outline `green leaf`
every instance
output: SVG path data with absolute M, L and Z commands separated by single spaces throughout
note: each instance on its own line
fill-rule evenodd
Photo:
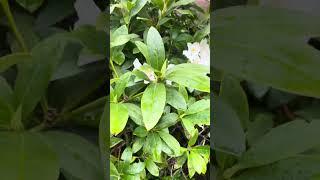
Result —
M 115 137 L 111 136 L 113 137 L 110 137 L 110 148 L 112 148 L 119 144 L 119 143 L 123 142 L 123 139 Z
M 109 147 L 111 143 L 109 141 L 110 134 L 109 132 L 109 128 L 110 128 L 108 123 L 110 108 L 108 101 L 105 105 L 104 110 L 104 111 L 100 120 L 99 129 L 99 139 L 100 159 L 100 163 L 101 163 L 103 168 L 103 172 L 107 172 L 109 168 L 112 175 L 114 169 L 113 168 L 112 166 L 114 166 L 111 162 L 109 158 L 109 153 L 108 153 L 110 149 Z M 107 179 L 107 173 L 104 173 L 104 179 Z M 110 161 L 110 166 L 108 167 L 106 162 L 107 162 Z
M 206 145 L 204 146 L 196 146 L 192 148 L 192 151 L 201 155 L 204 159 L 204 161 L 208 163 L 210 156 L 210 146 Z
M 146 127 L 140 126 L 136 128 L 133 133 L 135 135 L 142 138 L 147 136 L 148 135 L 148 131 L 144 128 Z
M 125 169 L 125 172 L 129 174 L 133 174 L 131 175 L 137 174 L 141 172 L 145 169 L 145 164 L 144 162 L 140 162 L 138 163 L 134 163 L 129 166 L 128 169 Z
M 149 55 L 148 46 L 142 42 L 138 41 L 136 41 L 135 44 L 141 53 L 142 53 L 146 60 L 147 64 L 151 64 L 151 60 Z
M 176 109 L 179 110 L 184 110 L 188 107 L 187 106 L 186 102 L 182 94 L 175 89 L 176 88 L 171 88 L 167 87 L 166 90 L 166 102 Z
M 198 139 L 199 133 L 198 129 L 195 129 L 193 132 L 192 136 L 191 137 L 188 142 L 188 147 L 192 147 L 197 141 Z
M 116 178 L 117 180 L 120 179 L 120 175 L 117 169 L 114 164 L 110 161 L 110 178 L 113 180 L 112 178 Z
M 14 98 L 12 90 L 10 86 L 5 79 L 0 76 L 0 129 L 5 128 L 5 129 L 9 129 L 10 127 L 10 121 L 13 115 L 14 107 Z
M 116 96 L 118 101 L 122 96 L 124 92 L 124 91 L 128 84 L 131 76 L 132 76 L 131 72 L 128 72 L 120 76 L 119 80 L 116 81 L 116 86 L 115 84 L 114 90 L 110 97 L 111 97 L 112 100 Z
M 136 3 L 135 4 L 133 8 L 131 9 L 130 13 L 130 17 L 132 17 L 139 13 L 140 11 L 145 5 L 148 1 L 149 0 L 138 0 L 134 2 Z
M 237 6 L 214 11 L 213 16 L 215 26 L 213 30 L 215 37 L 215 61 L 214 66 L 219 69 L 235 75 L 241 78 L 289 92 L 307 96 L 320 97 L 320 87 L 316 86 L 319 82 L 319 72 L 317 67 L 320 65 L 319 59 L 320 55 L 319 51 L 307 44 L 308 39 L 314 35 L 319 34 L 320 25 L 317 17 L 296 11 L 292 11 L 284 9 L 280 9 L 252 6 Z M 290 83 L 292 82 L 302 82 L 300 83 Z
M 133 153 L 137 153 L 143 146 L 145 142 L 145 138 L 136 138 L 136 139 L 133 144 L 132 147 L 132 149 Z
M 164 114 L 166 115 L 162 116 L 159 122 L 155 127 L 155 129 L 160 130 L 166 128 L 167 128 L 176 124 L 179 117 L 178 116 L 176 113 L 171 113 L 167 114 Z
M 248 132 L 247 130 L 246 135 L 248 143 L 250 146 L 256 142 L 258 142 L 259 139 L 270 130 L 272 129 L 274 123 L 273 122 L 274 115 L 267 113 L 260 114 L 258 114 L 254 117 L 254 121 L 249 123 L 248 128 Z
M 71 15 L 75 12 L 74 6 L 75 0 L 65 0 L 58 3 L 57 4 L 55 0 L 48 0 L 47 2 L 41 11 L 40 11 L 38 17 L 37 15 L 36 25 L 40 27 L 47 27 L 53 25 Z
M 141 109 L 140 107 L 134 104 L 130 103 L 127 103 L 123 104 L 127 107 L 129 114 L 130 117 L 137 125 L 142 126 L 143 126 L 143 123 L 142 118 L 143 120 Z
M 71 32 L 73 37 L 74 37 L 81 41 L 82 45 L 93 55 L 95 55 L 101 57 L 101 59 L 107 56 L 107 48 L 109 48 L 105 42 L 107 38 L 107 34 L 103 31 L 97 30 L 94 26 L 90 25 L 83 25 Z
M 123 131 L 126 125 L 129 115 L 128 116 L 128 111 L 127 107 L 123 104 L 117 103 L 111 103 L 110 106 L 110 130 L 111 134 L 116 135 L 117 135 Z
M 301 153 L 312 148 L 319 144 L 318 140 L 313 137 L 318 137 L 320 134 L 319 130 L 320 126 L 320 121 L 313 121 L 309 123 L 305 122 L 302 120 L 296 120 L 277 127 L 273 129 L 268 133 L 264 136 L 256 143 L 246 152 L 241 157 L 238 164 L 227 170 L 224 175 L 226 177 L 230 177 L 239 170 L 254 167 L 260 166 L 268 164 L 284 159 L 291 157 L 299 153 Z M 266 157 L 266 151 L 268 154 Z
M 174 137 L 168 133 L 162 132 L 164 131 L 159 131 L 158 133 L 162 140 L 172 149 L 175 154 L 175 155 L 179 155 L 180 153 L 180 145 L 178 141 L 177 141 L 175 137 Z
M 26 62 L 19 64 L 18 69 L 18 74 L 16 79 L 14 92 L 17 102 L 15 104 L 22 105 L 22 109 L 23 119 L 25 119 L 33 110 L 37 104 L 44 95 L 50 80 L 55 70 L 59 63 L 69 57 L 68 54 L 74 50 L 78 50 L 80 45 L 73 39 L 64 34 L 60 35 L 53 36 L 41 42 L 35 47 L 32 50 L 32 62 Z
M 60 163 L 60 168 L 62 168 L 64 172 L 66 172 L 71 176 L 75 178 L 82 179 L 103 179 L 103 174 L 102 167 L 100 163 L 100 156 L 99 151 L 97 146 L 95 146 L 86 140 L 79 136 L 74 134 L 56 131 L 52 131 L 42 134 L 45 139 L 51 146 L 55 151 L 59 157 Z
M 59 162 L 57 157 L 54 151 L 47 145 L 43 142 L 38 134 L 30 133 L 3 132 L 2 132 L 0 132 L 0 144 L 1 148 L 0 159 L 1 159 L 0 166 L 1 179 L 12 180 L 22 179 L 27 180 L 32 180 L 39 179 L 40 176 L 42 180 L 57 180 L 59 175 Z
M 26 61 L 30 61 L 31 59 L 31 55 L 27 53 L 14 53 L 16 54 L 11 54 L 4 56 L 0 57 L 0 73 L 5 71 L 12 66 L 16 64 L 18 64 Z
M 144 92 L 144 93 L 141 100 L 141 107 L 144 125 L 148 131 L 152 129 L 158 122 L 163 112 L 165 106 L 166 98 L 166 90 L 164 84 L 160 83 L 151 83 L 147 88 Z
M 159 175 L 159 171 L 158 166 L 154 163 L 152 159 L 148 158 L 145 163 L 146 163 L 146 167 L 149 172 L 154 176 L 158 177 Z
M 186 63 L 184 64 L 180 64 L 175 66 L 167 71 L 165 78 L 186 87 L 192 88 L 201 91 L 206 92 L 210 92 L 210 78 L 205 74 L 209 73 L 209 67 L 197 64 Z
M 202 100 L 197 101 L 189 106 L 189 107 L 185 112 L 186 116 L 187 115 L 198 113 L 202 111 L 204 111 L 210 109 L 210 100 L 206 99 L 202 99 Z
M 163 143 L 158 133 L 154 133 L 153 132 L 149 133 L 146 139 L 145 144 L 143 148 L 143 152 L 152 155 L 153 161 L 157 162 L 162 163 L 162 159 L 161 154 L 163 147 Z
M 188 115 L 183 117 L 184 120 L 188 120 L 194 124 L 201 125 L 210 125 L 210 109 L 208 109 L 203 111 L 202 111 L 195 114 Z
M 188 156 L 188 163 L 190 160 L 190 162 L 192 166 L 196 171 L 199 174 L 204 174 L 206 171 L 206 164 L 203 158 L 197 153 L 191 151 Z
M 130 163 L 132 159 L 132 155 L 133 153 L 131 147 L 128 147 L 122 152 L 121 159 L 122 160 Z
M 234 178 L 231 179 L 234 180 L 257 180 L 255 179 L 264 180 L 293 180 L 291 179 L 300 180 L 317 180 L 310 178 L 319 173 L 320 165 L 319 161 L 320 160 L 306 157 L 294 157 L 292 158 L 291 158 L 279 161 L 270 165 L 260 167 L 256 168 L 250 169 L 242 173 L 238 176 Z
M 213 126 L 215 127 L 215 144 L 214 148 L 219 151 L 225 152 L 229 154 L 232 154 L 238 156 L 245 151 L 246 148 L 245 143 L 245 134 L 243 129 L 242 128 L 240 119 L 235 109 L 229 104 L 221 98 L 219 96 L 214 102 L 215 111 L 214 122 Z
M 146 41 L 147 39 L 146 45 L 147 43 L 149 57 L 150 59 L 150 65 L 154 68 L 160 71 L 165 60 L 165 50 L 164 46 L 163 41 L 158 31 L 153 27 L 151 27 L 148 31 Z
M 43 4 L 44 0 L 16 0 L 16 2 L 24 8 L 28 10 L 29 12 L 33 13 L 35 11 Z
M 247 124 L 249 120 L 249 107 L 247 97 L 242 87 L 241 86 L 239 81 L 234 78 L 230 76 L 225 76 L 223 81 L 221 84 L 220 97 L 227 103 L 231 106 L 231 107 L 236 113 L 238 117 L 241 122 L 243 128 L 246 128 Z

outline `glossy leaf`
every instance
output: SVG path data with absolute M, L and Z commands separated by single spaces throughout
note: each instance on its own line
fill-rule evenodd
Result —
M 158 122 L 163 112 L 165 106 L 166 98 L 166 90 L 164 84 L 160 83 L 151 83 L 147 88 L 144 92 L 144 93 L 141 100 L 141 107 L 144 125 L 148 131 L 152 129 Z
M 151 27 L 148 31 L 147 38 L 147 42 L 146 43 L 148 47 L 148 52 L 150 59 L 150 65 L 154 68 L 160 71 L 165 60 L 165 51 L 163 41 L 158 31 L 153 27 Z
M 166 102 L 176 109 L 179 110 L 184 110 L 188 107 L 187 106 L 186 102 L 182 94 L 175 89 L 173 88 L 166 88 Z
M 154 176 L 158 177 L 159 175 L 159 171 L 158 166 L 152 161 L 153 160 L 149 158 L 149 159 L 146 160 L 146 167 L 149 172 Z
M 179 155 L 180 153 L 180 145 L 178 141 L 177 141 L 175 137 L 174 137 L 168 133 L 167 133 L 160 131 L 158 133 L 163 141 L 169 146 L 176 155 Z
M 110 106 L 110 130 L 111 134 L 116 135 L 117 135 L 123 131 L 125 127 L 128 120 L 129 115 L 128 114 L 128 110 L 124 104 L 116 103 L 111 103 Z
M 206 92 L 210 92 L 210 78 L 205 74 L 209 73 L 209 67 L 206 67 L 202 65 L 188 63 L 186 64 L 180 64 L 175 66 L 167 71 L 165 78 L 186 87 L 192 88 L 201 91 Z
M 124 105 L 127 107 L 130 118 L 138 125 L 141 126 L 143 126 L 143 123 L 142 118 L 143 120 L 141 109 L 139 106 L 131 103 L 125 103 Z

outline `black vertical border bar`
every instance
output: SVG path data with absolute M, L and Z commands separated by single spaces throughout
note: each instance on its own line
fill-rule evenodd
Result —
M 107 95 L 106 110 L 107 117 L 106 122 L 106 130 L 105 128 L 106 137 L 109 137 L 106 139 L 107 149 L 107 153 L 106 151 L 107 156 L 105 159 L 107 160 L 106 165 L 106 172 L 105 178 L 106 180 L 110 179 L 110 136 L 110 83 L 111 75 L 110 77 L 111 71 L 109 66 L 110 56 L 110 13 L 110 0 L 106 0 L 107 5 L 107 9 L 105 11 L 107 14 L 107 40 L 106 42 L 108 46 L 107 47 L 107 54 L 106 58 L 107 68 L 107 75 L 106 73 L 107 79 L 106 86 L 108 97 Z
M 210 160 L 209 171 L 210 180 L 215 180 L 215 175 L 214 158 L 213 159 L 214 155 L 214 123 L 215 116 L 214 109 L 214 93 L 213 89 L 214 89 L 213 73 L 214 58 L 213 57 L 213 32 L 212 32 L 214 25 L 213 17 L 214 5 L 215 1 L 214 0 L 210 0 L 210 11 L 209 9 L 210 15 L 210 60 Z

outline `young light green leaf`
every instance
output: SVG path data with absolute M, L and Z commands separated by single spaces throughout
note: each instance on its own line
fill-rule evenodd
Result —
M 131 162 L 132 158 L 132 154 L 133 154 L 131 147 L 127 147 L 122 153 L 121 158 L 121 160 L 128 162 Z
M 188 163 L 189 161 L 192 165 L 192 166 L 198 174 L 204 174 L 206 171 L 206 164 L 203 158 L 197 153 L 191 151 L 188 156 Z
M 110 130 L 111 134 L 116 135 L 117 135 L 122 132 L 126 125 L 129 115 L 128 116 L 128 111 L 127 107 L 123 104 L 117 103 L 110 103 Z
M 210 109 L 208 109 L 194 114 L 188 115 L 183 117 L 183 119 L 188 120 L 194 124 L 201 125 L 210 125 Z
M 164 84 L 160 83 L 151 83 L 147 88 L 144 92 L 144 93 L 141 100 L 141 107 L 144 125 L 148 131 L 152 129 L 158 122 L 163 112 L 165 106 L 166 98 L 166 90 Z
M 175 155 L 179 155 L 180 153 L 180 145 L 178 141 L 177 141 L 175 137 L 174 137 L 168 133 L 167 133 L 160 131 L 158 133 L 162 140 L 172 149 L 175 154 Z
M 112 94 L 114 95 L 110 97 L 112 98 L 116 96 L 118 100 L 119 100 L 128 84 L 131 76 L 132 75 L 131 72 L 128 72 L 120 76 L 119 80 L 115 82 L 117 83 L 116 84 L 113 90 L 114 90 Z
M 199 134 L 199 131 L 196 129 L 195 129 L 191 137 L 188 142 L 188 146 L 191 147 L 197 142 Z
M 186 102 L 182 94 L 175 89 L 176 88 L 171 88 L 167 87 L 166 90 L 166 102 L 176 109 L 179 110 L 184 110 L 188 107 L 187 106 Z
M 168 70 L 167 70 L 165 78 L 172 81 L 177 83 L 180 85 L 191 88 L 201 91 L 206 92 L 210 92 L 210 78 L 205 74 L 209 73 L 209 67 L 202 65 L 196 64 L 186 63 L 184 64 L 180 64 L 173 67 Z
M 133 174 L 131 175 L 137 174 L 141 172 L 145 169 L 145 164 L 144 162 L 140 162 L 138 163 L 134 163 L 129 166 L 128 169 L 125 169 L 125 172 L 129 174 Z
M 153 27 L 151 27 L 148 32 L 147 37 L 147 41 L 146 43 L 148 48 L 148 52 L 150 59 L 150 65 L 154 68 L 160 71 L 165 60 L 165 51 L 163 41 L 158 31 Z
M 189 106 L 190 107 L 186 110 L 185 114 L 188 115 L 198 113 L 202 111 L 204 111 L 210 109 L 210 100 L 206 99 L 202 99 L 202 100 L 197 101 Z
M 149 172 L 154 176 L 158 177 L 159 175 L 159 170 L 158 166 L 154 163 L 152 159 L 148 158 L 145 163 L 146 163 L 146 167 Z

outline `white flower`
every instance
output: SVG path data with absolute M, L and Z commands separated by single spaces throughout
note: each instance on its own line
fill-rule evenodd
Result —
M 168 85 L 172 85 L 172 81 L 168 80 L 166 80 L 166 84 Z
M 196 42 L 192 44 L 190 43 L 186 44 L 188 45 L 188 50 L 184 50 L 183 53 L 190 61 L 191 63 L 198 64 L 206 65 L 210 66 L 210 48 L 208 44 L 206 39 L 203 39 L 200 43 Z
M 149 84 L 149 81 L 144 80 L 144 84 Z
M 156 81 L 156 76 L 154 72 L 152 71 L 148 71 L 146 74 L 150 81 Z
M 203 39 L 200 43 L 200 48 L 201 50 L 199 56 L 200 54 L 200 63 L 198 64 L 202 64 L 205 65 L 210 66 L 210 48 L 208 44 L 206 39 Z
M 167 68 L 168 69 L 170 69 L 174 67 L 176 65 L 174 64 L 169 64 Z
M 134 67 L 134 69 L 139 69 L 142 65 L 138 59 L 136 58 L 133 63 Z

